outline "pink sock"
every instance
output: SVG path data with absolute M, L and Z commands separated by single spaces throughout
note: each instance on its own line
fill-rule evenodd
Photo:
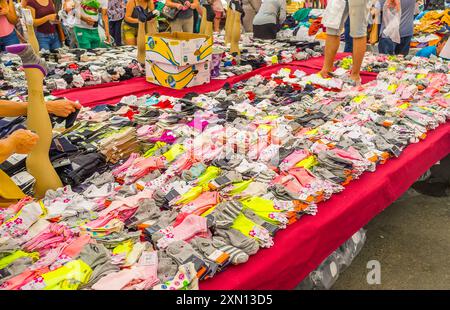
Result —
M 162 232 L 166 234 L 166 235 L 158 241 L 158 248 L 165 248 L 170 243 L 174 241 L 187 240 L 198 234 L 205 233 L 208 231 L 206 218 L 192 214 L 190 214 L 178 225 L 175 227 L 170 227 Z

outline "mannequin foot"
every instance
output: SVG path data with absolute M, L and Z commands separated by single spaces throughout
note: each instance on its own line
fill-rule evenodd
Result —
M 23 68 L 36 68 L 40 70 L 45 76 L 47 73 L 47 66 L 44 60 L 41 59 L 34 51 L 30 44 L 18 44 L 14 45 L 6 46 L 6 51 L 10 53 L 18 55 L 22 60 L 23 64 Z

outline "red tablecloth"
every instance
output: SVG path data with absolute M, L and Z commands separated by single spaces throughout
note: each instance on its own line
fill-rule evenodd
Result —
M 289 68 L 302 70 L 309 74 L 319 71 L 323 62 L 323 57 L 318 57 L 303 61 L 295 61 L 290 63 L 273 65 L 273 66 L 264 67 L 242 75 L 231 77 L 225 80 L 212 80 L 209 84 L 188 88 L 181 90 L 175 90 L 163 87 L 146 82 L 144 78 L 135 78 L 125 81 L 108 83 L 87 87 L 53 91 L 53 95 L 67 98 L 73 100 L 79 100 L 82 105 L 87 107 L 102 104 L 116 104 L 122 97 L 133 94 L 133 95 L 140 96 L 157 92 L 161 94 L 177 97 L 181 97 L 190 92 L 204 93 L 221 89 L 226 82 L 232 84 L 251 77 L 258 74 L 268 77 L 275 72 L 282 68 Z M 363 84 L 375 78 L 377 74 L 364 72 L 363 71 L 362 76 Z M 337 58 L 342 58 L 349 54 L 343 53 L 337 55 Z
M 318 205 L 320 210 L 316 216 L 304 216 L 297 222 L 276 234 L 273 247 L 269 249 L 262 249 L 245 264 L 234 266 L 210 279 L 200 283 L 200 289 L 292 289 L 327 257 L 364 225 L 398 198 L 428 169 L 439 160 L 450 153 L 450 121 L 428 134 L 427 138 L 419 143 L 408 146 L 398 158 L 388 160 L 384 165 L 379 165 L 374 173 L 365 172 L 361 178 L 350 183 L 343 192 L 333 195 L 331 199 Z

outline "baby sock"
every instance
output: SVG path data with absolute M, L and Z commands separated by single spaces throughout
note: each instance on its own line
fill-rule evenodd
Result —
M 249 209 L 244 209 L 243 214 L 249 219 L 255 223 L 267 229 L 271 235 L 272 236 L 278 231 L 279 227 L 275 225 L 264 220 L 259 216 L 253 210 Z
M 125 221 L 125 225 L 128 227 L 135 227 L 140 224 L 148 220 L 152 220 L 157 219 L 160 215 L 161 211 L 160 210 L 152 199 L 144 198 L 146 199 L 143 199 L 138 202 L 138 206 L 139 206 L 136 212 L 133 216 L 129 218 Z
M 145 233 L 147 236 L 151 236 L 151 240 L 155 243 L 158 240 L 164 236 L 165 235 L 159 232 L 160 230 L 165 228 L 172 224 L 175 220 L 178 214 L 179 213 L 175 210 L 167 210 L 161 212 L 161 215 L 158 220 L 157 223 L 145 229 Z
M 7 52 L 18 55 L 21 59 L 23 63 L 23 68 L 36 68 L 42 71 L 44 77 L 47 73 L 48 69 L 46 64 L 44 60 L 38 55 L 36 55 L 31 45 L 27 44 L 18 44 L 14 45 L 7 46 Z
M 228 241 L 231 245 L 244 251 L 248 255 L 253 255 L 259 250 L 259 246 L 258 242 L 254 239 L 246 236 L 236 229 L 231 228 L 229 229 L 217 229 L 214 234 L 223 238 Z
M 158 248 L 165 248 L 171 243 L 175 241 L 184 240 L 188 240 L 197 234 L 202 233 L 206 233 L 208 228 L 207 227 L 207 220 L 203 217 L 192 214 L 190 214 L 178 225 L 175 227 L 170 227 L 161 231 L 166 235 L 157 241 Z
M 157 273 L 159 280 L 163 283 L 172 279 L 173 279 L 176 274 L 178 270 L 178 265 L 170 256 L 169 257 L 165 251 L 158 251 L 158 268 Z
M 224 187 L 232 183 L 237 182 L 241 182 L 242 180 L 242 176 L 241 174 L 234 171 L 230 171 L 223 175 L 217 178 L 216 178 L 209 183 L 209 188 L 213 190 L 216 190 Z
M 227 228 L 231 226 L 236 218 L 241 212 L 243 207 L 239 201 L 235 200 L 231 200 L 229 201 L 225 201 L 217 205 L 213 211 L 208 215 L 206 217 L 210 223 L 214 226 L 218 228 Z
M 175 241 L 169 244 L 165 252 L 176 261 L 180 265 L 182 265 L 190 262 L 194 264 L 196 270 L 198 271 L 206 265 L 202 259 L 201 254 L 194 250 L 192 246 L 188 243 L 184 241 L 180 240 L 181 241 Z
M 240 264 L 247 262 L 249 257 L 247 253 L 246 253 L 240 249 L 230 244 L 230 241 L 228 241 L 224 238 L 219 236 L 214 236 L 212 240 L 214 247 L 226 253 L 230 256 L 231 263 L 235 265 Z
M 218 249 L 214 246 L 212 240 L 200 237 L 196 237 L 191 240 L 190 244 L 192 245 L 195 250 L 202 254 L 207 259 L 218 264 L 218 265 L 222 265 L 229 259 L 229 255 Z

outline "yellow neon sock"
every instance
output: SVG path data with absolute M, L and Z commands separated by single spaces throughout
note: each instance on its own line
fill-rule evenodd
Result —
M 77 259 L 69 262 L 63 266 L 57 269 L 44 274 L 42 276 L 46 285 L 45 290 L 74 290 L 78 288 L 82 284 L 87 283 L 92 273 L 91 267 L 81 260 Z
M 207 185 L 209 182 L 210 181 L 214 179 L 220 175 L 221 169 L 217 167 L 213 166 L 209 166 L 202 175 L 201 174 L 197 181 L 197 185 L 204 186 L 202 185 Z
M 181 204 L 185 204 L 190 202 L 197 198 L 203 192 L 204 188 L 203 186 L 198 186 L 191 188 L 189 191 L 184 194 L 182 194 L 180 199 L 176 202 L 177 205 Z
M 166 144 L 165 142 L 159 141 L 155 143 L 153 147 L 146 151 L 146 154 L 145 152 L 144 157 L 148 157 L 153 156 L 154 153 L 159 149 L 165 146 Z
M 177 157 L 185 152 L 185 149 L 183 145 L 179 144 L 174 144 L 167 152 L 162 155 L 168 160 L 166 161 L 171 162 L 177 158 Z
M 22 257 L 28 257 L 32 258 L 33 262 L 37 261 L 39 258 L 39 253 L 37 252 L 28 253 L 21 250 L 19 250 L 7 256 L 0 259 L 0 270 L 5 268 L 16 260 Z
M 313 155 L 310 156 L 304 159 L 295 165 L 295 167 L 304 167 L 305 169 L 309 169 L 314 166 L 318 164 L 318 161 L 317 161 L 315 156 Z

